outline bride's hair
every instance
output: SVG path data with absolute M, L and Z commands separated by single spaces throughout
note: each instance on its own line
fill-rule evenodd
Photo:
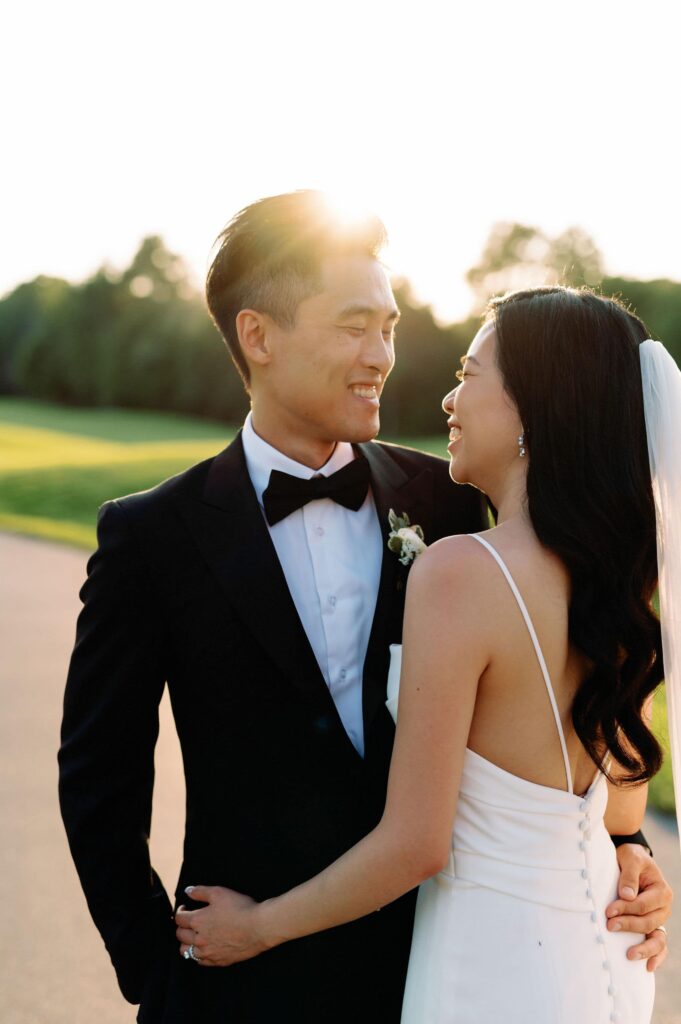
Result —
M 601 765 L 605 745 L 626 772 L 623 780 L 632 783 L 648 780 L 660 767 L 663 752 L 643 717 L 643 705 L 663 678 L 660 624 L 651 604 L 657 584 L 656 527 L 643 406 L 639 346 L 650 335 L 642 321 L 618 302 L 585 289 L 551 286 L 515 291 L 489 301 L 486 318 L 494 323 L 498 340 L 498 363 L 506 389 L 518 408 L 528 453 L 527 488 L 529 518 L 541 543 L 555 552 L 569 569 L 572 585 L 569 619 L 569 641 L 589 659 L 590 669 L 575 697 L 571 716 L 578 736 L 594 762 Z

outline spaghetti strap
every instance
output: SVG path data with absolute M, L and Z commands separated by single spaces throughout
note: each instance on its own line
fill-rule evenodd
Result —
M 563 729 L 552 685 L 544 657 L 530 616 L 524 601 L 508 568 L 496 549 L 486 540 L 478 534 L 473 533 L 468 535 L 474 538 L 490 551 L 503 572 L 520 608 L 532 640 L 545 683 L 558 732 L 563 758 L 568 788 L 568 792 L 573 793 L 573 787 L 571 771 Z

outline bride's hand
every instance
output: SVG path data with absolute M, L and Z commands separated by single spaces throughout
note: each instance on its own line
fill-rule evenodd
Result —
M 246 895 L 219 886 L 192 886 L 184 890 L 193 900 L 207 903 L 205 907 L 190 912 L 181 905 L 175 914 L 176 936 L 180 942 L 180 954 L 184 956 L 190 945 L 201 966 L 225 966 L 254 957 L 269 947 L 258 931 L 258 919 L 257 910 L 260 905 Z

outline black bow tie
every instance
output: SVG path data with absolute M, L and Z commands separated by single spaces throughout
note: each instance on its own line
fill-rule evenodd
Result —
M 309 502 L 323 498 L 330 498 L 345 507 L 355 511 L 360 508 L 366 497 L 370 479 L 369 464 L 363 456 L 359 456 L 350 463 L 328 477 L 319 476 L 308 479 L 301 479 L 276 470 L 271 471 L 268 487 L 263 493 L 263 503 L 268 523 L 272 526 Z

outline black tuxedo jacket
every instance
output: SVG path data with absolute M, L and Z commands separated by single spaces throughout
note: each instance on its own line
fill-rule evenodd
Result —
M 169 898 L 150 864 L 148 851 L 159 699 L 167 682 L 183 754 L 187 793 L 184 860 L 175 894 L 177 903 L 192 905 L 182 891 L 190 883 L 227 886 L 264 900 L 318 873 L 376 825 L 383 811 L 394 726 L 384 706 L 390 642 L 400 642 L 406 571 L 385 545 L 378 597 L 363 675 L 365 758 L 359 756 L 345 732 L 296 611 L 247 472 L 239 436 L 225 451 L 151 490 L 106 503 L 100 511 L 97 550 L 90 560 L 66 689 L 60 761 L 60 804 L 71 848 L 92 915 L 109 951 L 124 997 L 141 1005 L 138 1020 L 147 1024 L 330 1024 L 347 1021 L 398 1024 L 410 941 L 414 892 L 362 920 L 290 943 L 230 968 L 204 968 L 179 956 Z M 482 494 L 451 483 L 445 461 L 407 449 L 372 442 L 358 446 L 370 462 L 372 495 L 386 540 L 390 507 L 423 527 L 427 544 L 451 533 L 476 531 L 487 526 Z

